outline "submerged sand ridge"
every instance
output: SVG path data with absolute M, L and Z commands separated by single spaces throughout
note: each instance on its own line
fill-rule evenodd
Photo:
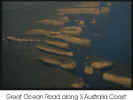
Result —
M 108 68 L 112 66 L 112 62 L 104 60 L 98 60 L 98 62 L 96 59 L 98 58 L 96 57 L 92 58 L 95 59 L 96 61 L 93 61 L 91 63 L 91 60 L 88 64 L 88 61 L 85 61 L 84 73 L 87 75 L 90 75 L 94 73 L 94 70 L 99 70 L 100 71 L 102 69 Z M 87 59 L 89 58 L 88 56 Z M 89 61 L 91 58 L 90 56 L 90 58 Z
M 92 61 L 91 66 L 96 69 L 101 69 L 112 66 L 112 62 L 108 61 L 95 61 L 97 62 L 93 62 Z
M 60 15 L 73 14 L 88 14 L 99 15 L 100 13 L 100 12 L 99 8 L 64 8 L 60 9 L 57 9 L 58 14 Z
M 120 84 L 127 87 L 131 87 L 131 78 L 130 77 L 126 77 L 113 74 L 109 73 L 104 73 L 103 75 L 103 79 L 114 83 Z
M 69 44 L 65 42 L 56 40 L 46 39 L 32 38 L 24 38 L 12 36 L 7 36 L 7 38 L 6 39 L 10 41 L 20 42 L 24 42 L 28 43 L 29 42 L 43 42 L 48 44 L 51 45 L 61 48 L 68 49 L 70 49 Z
M 8 35 L 7 40 L 19 42 L 40 42 L 42 40 L 40 39 L 34 38 L 30 39 L 32 38 L 18 38 L 14 36 L 9 36 Z
M 100 6 L 100 2 L 98 1 L 91 1 L 89 2 L 80 2 L 78 6 L 77 4 L 77 7 L 99 7 Z
M 43 35 L 57 35 L 61 34 L 74 35 L 78 35 L 82 32 L 82 28 L 79 26 L 67 26 L 65 27 L 64 27 L 57 31 L 48 30 L 44 29 L 33 29 L 25 32 L 25 34 L 30 34 Z
M 110 12 L 110 8 L 108 7 L 102 7 L 101 10 L 101 14 L 108 13 Z
M 92 75 L 94 73 L 94 69 L 90 66 L 87 66 L 87 64 L 84 68 L 84 73 L 87 75 Z
M 67 23 L 69 22 L 69 18 L 66 16 L 62 17 L 61 17 L 57 19 L 44 19 L 37 21 L 36 21 L 33 23 L 43 24 L 55 26 L 62 26 Z
M 39 29 L 32 29 L 25 32 L 25 34 L 27 34 L 34 35 L 32 34 L 39 35 L 47 35 L 45 36 L 54 35 L 62 34 L 60 32 L 50 31 L 52 30 Z
M 72 69 L 76 68 L 76 62 L 73 60 L 69 58 L 69 59 L 64 57 L 54 56 L 50 55 L 52 56 L 48 56 L 44 55 L 46 56 L 40 56 L 39 60 L 40 59 L 43 63 L 44 62 L 56 65 L 60 66 L 61 68 L 68 69 Z
M 44 39 L 43 42 L 47 43 L 48 44 L 53 45 L 57 47 L 66 49 L 70 49 L 69 44 L 65 42 L 61 42 L 56 40 L 57 41 L 53 40 Z
M 42 45 L 44 46 L 39 45 L 35 47 L 37 48 L 44 51 L 57 54 L 67 56 L 73 56 L 73 53 L 71 51 L 67 51 L 56 48 L 50 47 L 51 46 Z
M 57 11 L 58 13 L 56 14 L 61 15 L 73 15 L 71 14 L 76 15 L 83 14 L 92 15 L 96 15 L 96 16 L 101 14 L 108 13 L 110 12 L 110 8 L 107 6 L 99 8 L 101 7 L 88 7 L 88 5 L 83 5 L 81 5 L 85 7 L 86 6 L 86 8 L 65 8 L 57 9 Z
M 90 43 L 91 41 L 87 39 L 76 37 L 65 35 L 58 35 L 56 36 L 55 37 L 55 38 L 62 39 L 67 42 L 75 44 L 82 46 L 90 47 Z
M 63 34 L 72 35 L 78 35 L 82 32 L 82 28 L 78 26 L 67 26 L 65 27 L 59 31 Z

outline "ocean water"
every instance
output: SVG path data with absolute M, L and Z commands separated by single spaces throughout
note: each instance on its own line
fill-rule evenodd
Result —
M 97 72 L 96 77 L 95 75 L 91 77 L 86 77 L 83 71 L 84 69 L 84 61 L 86 56 L 97 56 L 108 60 L 114 63 L 120 64 L 125 65 L 123 64 L 129 65 L 123 67 L 130 67 L 124 69 L 130 69 L 131 65 L 131 7 L 130 2 L 112 2 L 112 6 L 109 8 L 111 9 L 109 14 L 104 14 L 96 17 L 96 24 L 89 24 L 87 23 L 91 15 L 83 15 L 69 16 L 72 20 L 76 19 L 80 19 L 85 20 L 85 27 L 83 33 L 80 37 L 83 37 L 91 40 L 91 48 L 86 48 L 80 47 L 70 44 L 71 47 L 74 54 L 74 58 L 77 63 L 77 68 L 72 74 L 83 78 L 86 82 L 86 87 L 91 88 L 102 88 L 115 87 L 119 86 L 114 84 L 104 82 L 100 79 L 101 73 Z M 48 74 L 51 72 L 55 72 L 56 68 L 49 67 L 35 60 L 40 56 L 44 54 L 34 47 L 40 43 L 18 43 L 6 41 L 2 41 L 2 76 L 3 88 L 47 88 L 48 84 L 54 82 L 52 83 L 61 84 L 57 82 L 59 81 L 54 81 L 54 73 Z M 61 8 L 70 8 L 80 3 L 78 2 L 3 2 L 2 7 L 2 29 L 3 37 L 10 35 L 17 36 L 21 36 L 25 37 L 24 33 L 26 30 L 44 28 L 44 29 L 48 26 L 35 24 L 32 22 L 45 18 L 57 18 L 56 9 Z M 71 23 L 66 24 L 66 26 L 75 25 L 72 21 Z M 120 72 L 124 72 L 123 68 L 119 67 Z M 64 73 L 60 73 L 56 78 L 57 78 Z M 40 85 L 41 82 L 47 85 Z M 40 72 L 44 73 L 40 76 Z M 102 2 L 103 5 L 106 2 Z M 53 28 L 52 26 L 47 28 Z M 99 34 L 97 35 L 94 34 Z M 39 37 L 42 38 L 44 37 Z M 44 79 L 43 77 L 44 74 Z

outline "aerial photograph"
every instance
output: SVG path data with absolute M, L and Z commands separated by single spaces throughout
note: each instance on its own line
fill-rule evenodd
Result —
M 2 84 L 2 89 L 90 89 L 131 89 L 131 2 L 127 1 L 122 2 L 104 1 L 43 1 L 35 2 L 23 1 L 17 2 L 3 1 L 2 4 L 2 49 L 2 60 L 2 72 L 1 70 L 2 78 L 1 82 Z

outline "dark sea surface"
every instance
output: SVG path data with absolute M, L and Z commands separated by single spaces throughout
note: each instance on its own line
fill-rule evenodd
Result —
M 119 68 L 119 72 L 124 72 L 124 69 L 130 69 L 131 65 L 131 7 L 130 2 L 112 2 L 111 11 L 109 14 L 105 14 L 96 16 L 96 24 L 87 24 L 88 19 L 88 15 L 84 15 L 70 16 L 71 19 L 82 19 L 86 21 L 86 25 L 83 32 L 80 37 L 84 37 L 92 40 L 90 48 L 81 48 L 74 45 L 70 44 L 74 53 L 74 58 L 77 62 L 77 66 L 76 70 L 72 75 L 77 78 L 77 76 L 85 78 L 83 71 L 84 65 L 84 60 L 86 56 L 98 56 L 102 58 L 106 59 L 114 63 L 125 65 L 129 65 L 123 67 L 128 67 L 130 68 Z M 54 71 L 58 69 L 49 67 L 35 60 L 40 56 L 44 54 L 34 47 L 40 43 L 19 43 L 6 41 L 2 41 L 2 68 L 3 88 L 46 88 L 52 86 L 47 84 L 51 83 L 56 84 L 61 84 L 57 82 L 59 81 L 54 81 Z M 44 28 L 44 29 L 48 27 L 45 25 L 33 24 L 33 22 L 41 19 L 48 18 L 56 18 L 56 8 L 68 8 L 73 7 L 80 2 L 3 2 L 2 7 L 2 26 L 3 38 L 9 35 L 27 37 L 23 34 L 26 30 Z M 112 85 L 107 85 L 95 76 L 86 79 L 86 87 L 102 88 L 112 86 L 118 86 L 110 83 L 108 83 Z M 74 25 L 74 23 L 70 23 L 67 25 Z M 47 85 L 40 85 L 41 82 Z M 57 75 L 57 79 L 61 74 Z M 100 34 L 96 37 L 95 34 Z M 44 73 L 40 76 L 40 73 Z M 66 72 L 67 74 L 71 72 Z M 102 4 L 104 5 L 104 1 Z M 98 73 L 100 77 L 100 73 Z M 42 38 L 44 37 L 39 37 Z M 65 73 L 64 75 L 65 78 Z M 44 74 L 44 79 L 43 77 Z

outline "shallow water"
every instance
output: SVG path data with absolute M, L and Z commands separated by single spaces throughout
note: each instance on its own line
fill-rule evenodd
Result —
M 109 83 L 103 82 L 99 77 L 101 76 L 101 72 L 96 72 L 96 74 L 91 77 L 87 77 L 83 72 L 84 64 L 84 60 L 86 56 L 98 56 L 113 62 L 114 63 L 123 64 L 127 64 L 131 67 L 131 40 L 130 35 L 131 37 L 131 7 L 129 2 L 112 2 L 111 11 L 109 14 L 105 14 L 96 16 L 96 24 L 88 24 L 87 21 L 91 15 L 74 15 L 68 16 L 71 18 L 72 22 L 65 25 L 67 26 L 76 24 L 72 20 L 79 19 L 85 20 L 85 27 L 83 32 L 82 32 L 80 37 L 83 37 L 92 40 L 90 48 L 82 47 L 77 46 L 73 44 L 69 44 L 71 47 L 74 54 L 74 58 L 77 63 L 77 67 L 73 74 L 84 78 L 86 82 L 86 87 L 93 88 L 100 88 L 117 87 L 117 85 Z M 2 41 L 2 59 L 3 67 L 2 65 L 3 72 L 2 70 L 3 80 L 3 88 L 45 88 L 45 84 L 43 87 L 39 84 L 43 81 L 46 83 L 45 79 L 48 78 L 46 74 L 45 78 L 41 77 L 41 79 L 39 74 L 43 69 L 43 73 L 46 73 L 53 71 L 55 69 L 51 69 L 51 67 L 44 67 L 44 65 L 39 62 L 35 60 L 39 55 L 44 55 L 40 51 L 33 47 L 40 43 L 19 43 L 6 41 Z M 56 29 L 56 28 L 45 25 L 32 24 L 34 21 L 39 20 L 45 18 L 56 18 L 56 8 L 69 8 L 73 7 L 80 2 L 3 2 L 2 17 L 2 27 L 3 37 L 8 35 L 21 36 L 25 37 L 24 32 L 31 29 L 38 28 Z M 121 72 L 125 71 L 120 68 L 119 67 L 119 71 Z M 51 76 L 54 76 L 54 74 L 51 73 Z M 31 37 L 37 37 L 35 36 L 28 36 Z M 104 1 L 102 4 L 105 5 Z M 50 79 L 47 81 L 50 82 Z M 39 37 L 42 38 L 44 37 Z

